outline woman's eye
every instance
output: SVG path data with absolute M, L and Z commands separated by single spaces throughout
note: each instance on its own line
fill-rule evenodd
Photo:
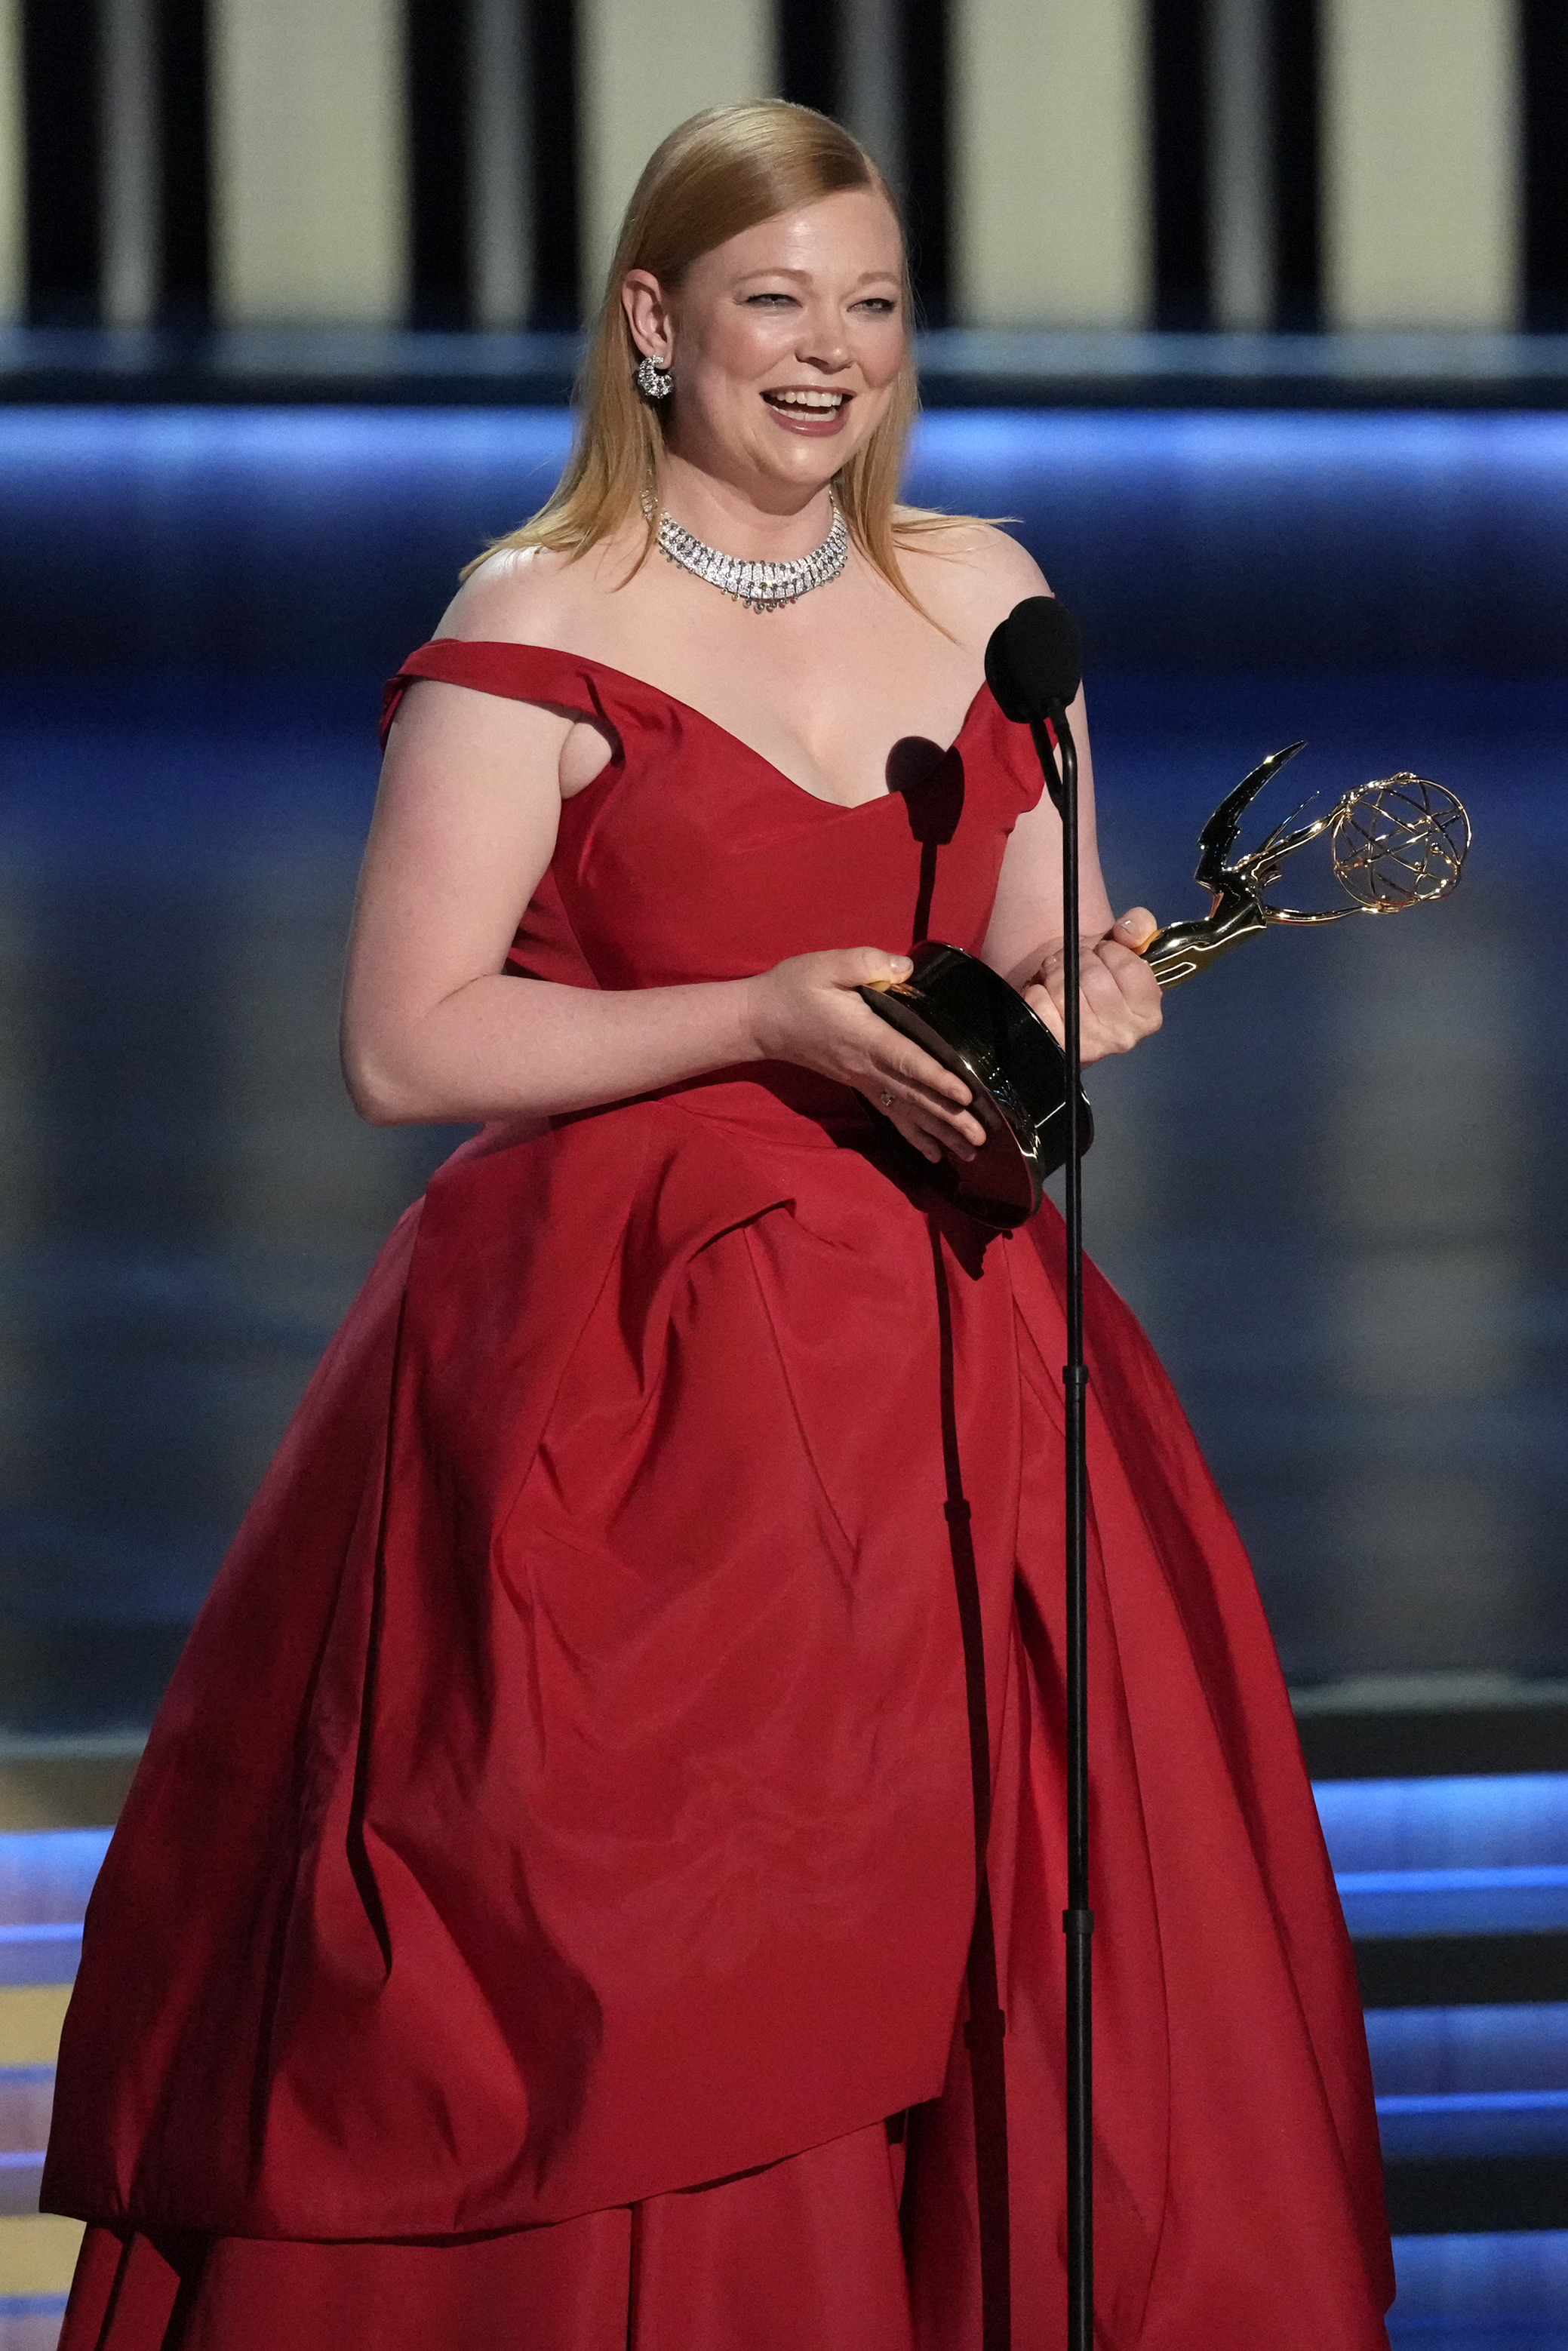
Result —
M 745 298 L 747 306 L 759 305 L 780 306 L 792 304 L 795 298 L 786 292 L 763 292 Z
M 893 298 L 865 298 L 857 307 L 879 316 L 892 315 L 897 306 Z

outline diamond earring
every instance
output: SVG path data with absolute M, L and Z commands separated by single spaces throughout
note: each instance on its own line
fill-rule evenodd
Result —
M 643 355 L 634 371 L 635 383 L 643 395 L 651 401 L 657 402 L 666 397 L 672 390 L 673 381 L 669 361 L 657 360 L 650 355 Z

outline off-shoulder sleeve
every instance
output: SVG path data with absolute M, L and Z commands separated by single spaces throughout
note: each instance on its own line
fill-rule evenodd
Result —
M 607 718 L 593 674 L 595 665 L 572 653 L 515 643 L 450 638 L 429 642 L 411 654 L 385 687 L 381 721 L 382 747 L 406 688 L 418 678 L 433 679 L 516 700 L 546 704 L 604 723 Z

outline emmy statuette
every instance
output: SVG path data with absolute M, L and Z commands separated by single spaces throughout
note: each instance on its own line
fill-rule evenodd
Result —
M 1161 928 L 1141 952 L 1165 992 L 1187 983 L 1239 945 L 1274 926 L 1323 925 L 1359 914 L 1383 915 L 1440 900 L 1457 885 L 1471 842 L 1470 822 L 1461 801 L 1447 788 L 1407 772 L 1360 785 L 1314 818 L 1299 810 L 1249 852 L 1236 851 L 1244 817 L 1259 794 L 1305 746 L 1299 742 L 1270 755 L 1221 802 L 1200 833 L 1196 879 L 1212 896 L 1209 913 Z M 871 1007 L 966 1081 L 988 1139 L 972 1161 L 931 1170 L 931 1179 L 967 1212 L 1000 1229 L 1013 1229 L 1039 1209 L 1046 1179 L 1066 1158 L 1066 1073 L 1061 1047 L 1022 997 L 979 960 L 941 942 L 925 941 L 913 949 L 914 970 L 906 981 L 860 990 Z M 1326 838 L 1331 874 L 1343 903 L 1317 910 L 1279 904 L 1273 896 L 1286 858 Z M 1092 1114 L 1080 1095 L 1082 1149 L 1092 1141 Z

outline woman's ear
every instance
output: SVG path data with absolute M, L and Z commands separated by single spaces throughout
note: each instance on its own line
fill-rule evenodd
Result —
M 673 324 L 659 281 L 650 271 L 637 269 L 628 272 L 622 285 L 622 303 L 635 343 L 644 354 L 668 365 L 672 357 Z

